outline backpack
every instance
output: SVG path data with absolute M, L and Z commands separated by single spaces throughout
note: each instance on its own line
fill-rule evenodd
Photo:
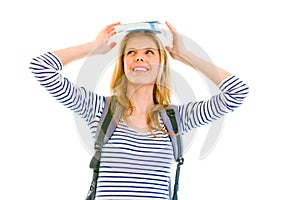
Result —
M 111 96 L 106 98 L 105 106 L 98 126 L 96 132 L 96 139 L 94 149 L 95 149 L 95 153 L 90 163 L 90 168 L 93 169 L 93 176 L 91 185 L 89 191 L 85 200 L 93 200 L 95 199 L 100 162 L 101 158 L 101 154 L 102 146 L 107 143 L 114 131 L 121 116 L 120 108 L 121 109 L 115 96 Z M 180 120 L 178 108 L 176 105 L 170 105 L 168 108 L 161 111 L 160 115 L 168 131 L 177 135 L 173 136 L 169 136 L 173 147 L 174 157 L 177 163 L 173 193 L 172 200 L 178 200 L 177 192 L 179 188 L 179 180 L 180 168 L 184 161 L 183 156 L 182 158 L 183 151 L 181 135 L 179 132 L 180 129 L 179 126 L 180 125 L 179 120 Z

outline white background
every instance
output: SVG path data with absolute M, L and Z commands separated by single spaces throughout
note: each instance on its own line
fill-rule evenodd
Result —
M 250 87 L 250 95 L 240 108 L 226 117 L 221 139 L 211 154 L 203 160 L 198 159 L 205 131 L 199 130 L 199 136 L 186 154 L 180 182 L 180 199 L 195 199 L 212 200 L 229 199 L 233 200 L 274 199 L 299 199 L 300 164 L 299 160 L 300 146 L 299 128 L 298 79 L 300 34 L 299 27 L 300 12 L 297 1 L 287 0 L 255 0 L 249 1 L 235 0 L 223 1 L 219 0 L 201 1 L 155 1 L 71 1 L 55 0 L 49 1 L 17 1 L 2 1 L 0 7 L 1 92 L 0 185 L 0 199 L 29 199 L 33 200 L 64 199 L 81 200 L 85 198 L 91 178 L 92 171 L 88 167 L 91 156 L 83 146 L 75 128 L 73 113 L 56 102 L 36 81 L 28 69 L 31 58 L 45 52 L 91 41 L 105 25 L 119 20 L 123 23 L 149 20 L 170 21 L 179 31 L 195 41 L 206 51 L 215 64 L 224 68 L 246 81 Z M 74 80 L 81 65 L 80 61 L 68 66 L 65 72 L 69 79 Z

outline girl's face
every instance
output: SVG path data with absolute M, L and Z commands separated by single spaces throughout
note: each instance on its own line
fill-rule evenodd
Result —
M 123 57 L 125 75 L 130 83 L 141 85 L 139 84 L 146 84 L 153 83 L 154 85 L 159 70 L 160 60 L 159 56 L 159 52 L 155 43 L 153 40 L 146 36 L 139 36 L 128 40 L 127 45 L 124 51 L 124 59 Z

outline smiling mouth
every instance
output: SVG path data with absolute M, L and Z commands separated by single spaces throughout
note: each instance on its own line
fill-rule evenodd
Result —
M 133 68 L 133 71 L 136 72 L 148 72 L 149 70 L 150 69 L 144 66 L 137 66 Z

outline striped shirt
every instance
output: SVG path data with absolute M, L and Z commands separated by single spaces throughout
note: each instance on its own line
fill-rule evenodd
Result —
M 127 200 L 144 199 L 170 199 L 170 170 L 174 158 L 172 145 L 169 136 L 159 131 L 154 132 L 160 137 L 155 137 L 150 133 L 142 133 L 130 127 L 121 119 L 111 138 L 103 147 L 97 186 L 96 200 L 109 199 Z M 104 108 L 106 98 L 82 87 L 77 86 L 61 75 L 62 63 L 55 54 L 49 52 L 40 56 L 33 58 L 30 64 L 30 69 L 35 77 L 46 90 L 62 104 L 84 118 L 90 128 L 91 136 L 95 139 L 95 133 Z M 219 85 L 220 93 L 212 97 L 208 101 L 191 102 L 187 104 L 178 106 L 180 115 L 182 133 L 188 132 L 192 129 L 207 124 L 240 106 L 248 93 L 248 88 L 246 84 L 234 75 L 229 77 Z

